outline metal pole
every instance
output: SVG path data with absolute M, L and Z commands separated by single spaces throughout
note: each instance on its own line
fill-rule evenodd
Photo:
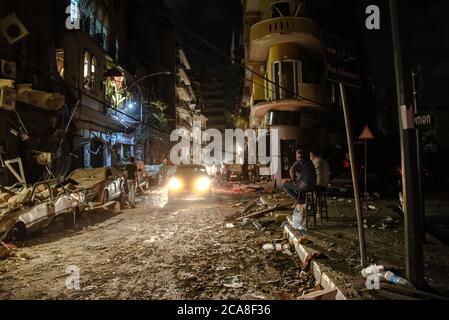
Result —
M 423 181 L 422 162 L 421 139 L 420 131 L 421 130 L 417 129 L 416 134 L 416 144 L 417 152 L 416 154 L 417 158 L 418 174 L 417 178 L 418 180 L 419 196 L 419 212 L 421 212 L 425 226 L 425 204 L 423 189 Z M 414 110 L 415 114 L 418 114 L 420 105 L 420 99 L 421 89 L 419 84 L 422 73 L 419 65 L 416 69 L 412 71 L 412 80 L 414 103 Z M 423 226 L 423 240 L 425 243 L 425 228 Z
M 402 180 L 403 194 L 404 223 L 406 266 L 406 277 L 420 290 L 424 284 L 424 268 L 423 245 L 423 218 L 419 211 L 419 191 L 417 178 L 418 170 L 416 155 L 416 132 L 414 128 L 404 126 L 404 119 L 402 119 L 402 110 L 406 104 L 404 90 L 404 81 L 402 60 L 397 9 L 397 0 L 390 0 L 390 10 L 392 30 L 397 96 L 401 145 Z
M 353 184 L 354 193 L 357 219 L 358 223 L 358 236 L 359 240 L 361 261 L 362 267 L 366 267 L 368 263 L 366 253 L 365 239 L 363 225 L 363 219 L 360 198 L 359 188 L 357 174 L 355 153 L 354 150 L 352 129 L 350 123 L 349 108 L 348 110 L 347 102 L 346 89 L 344 84 L 340 82 L 340 88 L 342 104 L 344 112 L 344 116 L 347 135 L 348 149 L 350 157 L 350 161 Z
M 364 174 L 364 182 L 365 194 L 365 198 L 366 202 L 368 200 L 367 185 L 367 154 L 368 156 L 367 149 L 367 139 L 364 140 L 365 153 L 365 157 Z

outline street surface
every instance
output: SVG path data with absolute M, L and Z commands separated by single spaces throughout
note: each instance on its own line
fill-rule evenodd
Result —
M 265 230 L 258 230 L 250 223 L 245 225 L 226 220 L 237 211 L 234 205 L 243 199 L 247 200 L 252 196 L 216 197 L 210 201 L 184 201 L 171 205 L 165 205 L 165 190 L 153 190 L 140 199 L 136 209 L 125 210 L 118 214 L 100 213 L 84 215 L 77 229 L 67 231 L 60 222 L 46 230 L 42 234 L 31 237 L 16 250 L 14 256 L 0 262 L 0 299 L 287 299 L 296 298 L 305 293 L 316 290 L 313 277 L 301 270 L 299 258 L 277 252 L 263 251 L 262 245 L 283 237 L 280 227 L 272 222 L 264 223 Z M 65 270 L 72 265 L 80 269 L 80 290 L 67 289 L 66 280 L 69 275 Z

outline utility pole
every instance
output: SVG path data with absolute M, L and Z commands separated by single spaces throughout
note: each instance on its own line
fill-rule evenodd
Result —
M 419 204 L 418 167 L 416 156 L 416 132 L 413 120 L 412 110 L 406 106 L 403 69 L 398 17 L 397 6 L 397 0 L 390 0 L 390 10 L 392 30 L 394 57 L 396 80 L 397 100 L 399 116 L 399 123 L 401 147 L 402 181 L 404 204 L 404 218 L 405 226 L 404 231 L 405 235 L 406 277 L 419 289 L 423 288 L 424 284 L 423 227 L 423 217 L 419 209 Z

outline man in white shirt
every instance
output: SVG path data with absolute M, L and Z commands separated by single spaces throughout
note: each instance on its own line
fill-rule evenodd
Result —
M 315 167 L 317 178 L 317 187 L 327 188 L 329 184 L 330 176 L 330 167 L 328 162 L 320 157 L 320 151 L 315 149 L 310 152 L 310 158 L 313 163 Z

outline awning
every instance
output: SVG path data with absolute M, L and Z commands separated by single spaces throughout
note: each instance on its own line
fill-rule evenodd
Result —
M 117 121 L 112 119 L 106 115 L 102 113 L 85 106 L 80 105 L 77 109 L 73 118 L 73 120 L 80 128 L 90 130 L 102 132 L 118 132 L 127 133 L 127 127 Z

